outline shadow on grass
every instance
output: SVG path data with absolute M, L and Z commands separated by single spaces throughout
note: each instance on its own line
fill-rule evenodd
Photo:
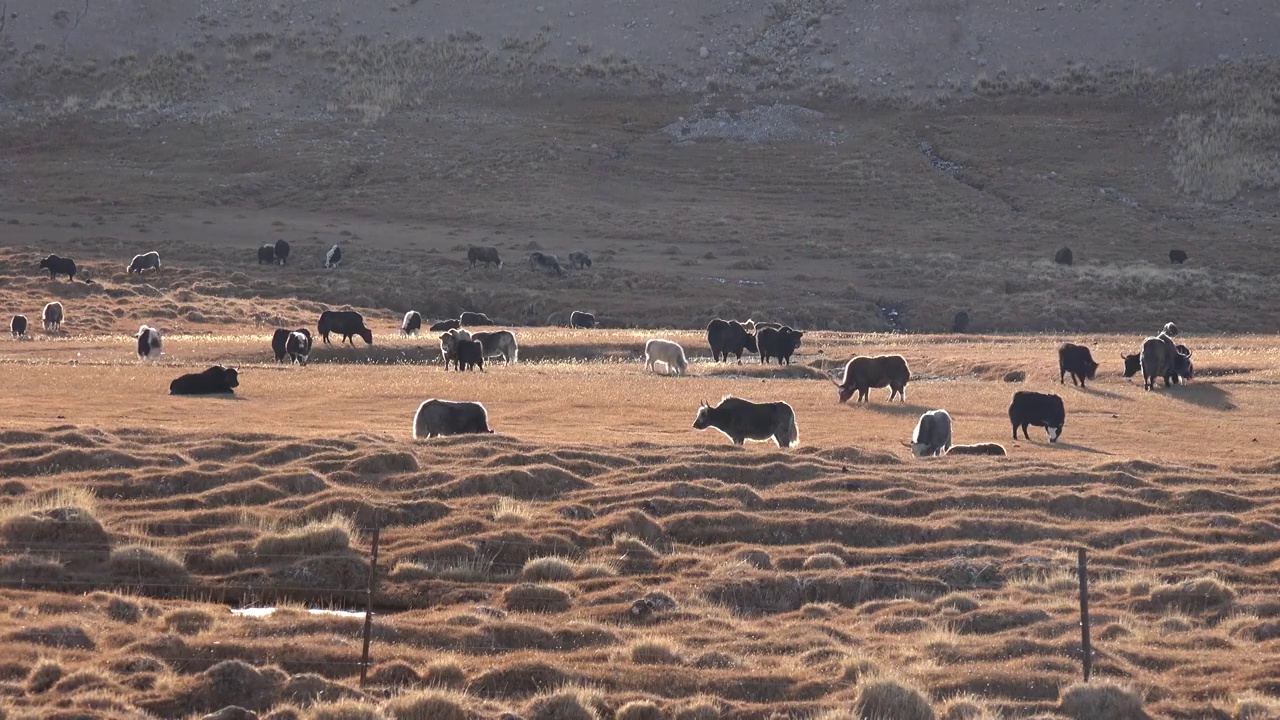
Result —
M 1230 401 L 1231 395 L 1228 391 L 1213 383 L 1198 383 L 1193 380 L 1190 384 L 1174 386 L 1166 389 L 1160 387 L 1160 391 L 1165 393 L 1171 398 L 1209 409 L 1224 411 L 1235 409 L 1235 405 Z

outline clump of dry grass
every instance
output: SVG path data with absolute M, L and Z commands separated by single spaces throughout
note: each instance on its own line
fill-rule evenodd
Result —
M 594 690 L 576 686 L 566 686 L 535 697 L 527 705 L 527 720 L 599 720 L 598 706 L 601 702 L 599 695 Z
M 721 711 L 714 698 L 706 697 L 694 697 L 675 709 L 673 716 L 674 720 L 719 720 Z
M 108 678 L 91 669 L 82 669 L 60 679 L 54 686 L 53 691 L 64 694 L 71 694 L 91 689 L 102 689 L 111 687 L 112 683 Z
M 640 538 L 628 533 L 619 533 L 613 536 L 613 546 L 615 550 L 629 560 L 650 561 L 658 559 L 660 555 L 654 548 Z
M 653 702 L 646 700 L 638 700 L 629 702 L 619 708 L 615 716 L 615 720 L 662 720 L 661 712 L 658 706 Z
M 833 570 L 846 568 L 846 564 L 843 559 L 832 553 L 817 553 L 807 557 L 803 563 L 803 568 L 807 570 Z
M 470 700 L 465 694 L 444 690 L 434 689 L 399 696 L 383 705 L 383 711 L 394 720 L 468 720 L 476 714 L 469 709 Z
M 1062 692 L 1059 707 L 1060 712 L 1076 720 L 1135 720 L 1146 717 L 1143 711 L 1143 698 L 1132 687 L 1109 681 L 1096 679 L 1088 683 L 1074 683 Z
M 142 618 L 142 608 L 138 602 L 119 596 L 113 596 L 108 600 L 105 610 L 107 617 L 118 622 L 129 624 L 136 624 Z
M 109 557 L 109 566 L 113 575 L 122 578 L 136 579 L 143 582 L 167 582 L 180 581 L 188 577 L 188 571 L 182 558 L 176 553 L 167 549 L 152 547 L 144 545 L 125 545 L 112 550 Z
M 393 661 L 385 663 L 378 664 L 369 671 L 368 677 L 370 683 L 377 686 L 394 687 L 407 687 L 420 684 L 422 680 L 418 672 L 407 663 L 400 661 Z
M 111 546 L 110 538 L 96 516 L 97 508 L 96 497 L 85 488 L 64 488 L 23 499 L 0 510 L 0 538 L 13 546 L 58 553 L 64 562 L 100 562 L 107 557 Z
M 438 660 L 429 664 L 422 673 L 422 682 L 427 686 L 440 688 L 459 689 L 464 688 L 467 683 L 467 676 L 462 666 L 454 660 Z
M 572 580 L 577 572 L 573 561 L 554 556 L 531 559 L 524 564 L 521 573 L 521 578 L 526 581 L 533 582 L 560 582 Z
M 1237 698 L 1235 705 L 1235 720 L 1275 720 L 1280 717 L 1280 698 L 1269 696 L 1254 692 L 1249 692 Z
M 980 699 L 971 695 L 959 695 L 948 700 L 942 714 L 942 720 L 998 720 L 999 716 L 995 713 Z
M 181 635 L 197 635 L 213 628 L 215 622 L 213 615 L 203 610 L 195 609 L 180 609 L 168 613 L 164 618 L 164 626 L 167 631 L 174 632 Z
M 316 705 L 307 710 L 304 716 L 305 720 L 388 720 L 386 715 L 381 712 L 377 707 L 369 704 L 355 701 L 343 701 L 337 703 Z
M 553 586 L 530 583 L 522 583 L 507 590 L 503 596 L 505 606 L 510 610 L 520 612 L 554 613 L 567 611 L 572 605 L 571 597 L 567 592 Z
M 675 642 L 668 638 L 652 636 L 639 639 L 629 645 L 626 655 L 632 663 L 645 665 L 679 665 L 684 663 L 682 650 Z
M 258 557 L 270 562 L 277 562 L 300 558 L 341 552 L 350 548 L 352 540 L 359 535 L 351 518 L 336 513 L 323 520 L 313 521 L 297 527 L 275 529 L 257 540 L 254 550 Z
M 881 671 L 877 663 L 867 658 L 849 658 L 843 664 L 842 676 L 845 681 L 856 684 L 868 679 L 879 675 Z
M 521 524 L 526 522 L 530 519 L 531 511 L 527 504 L 509 497 L 501 497 L 496 503 L 493 515 L 494 522 L 506 524 Z
M 1236 593 L 1230 585 L 1215 577 L 1203 577 L 1156 588 L 1151 595 L 1152 604 L 1159 610 L 1175 610 L 1190 614 L 1209 612 L 1224 613 L 1230 609 L 1236 598 Z
M 895 720 L 934 720 L 936 716 L 928 697 L 918 689 L 911 685 L 897 679 L 881 676 L 875 676 L 859 683 L 855 709 L 859 717 L 868 718 L 895 718 Z
M 60 663 L 55 660 L 47 659 L 39 662 L 31 671 L 27 678 L 26 688 L 28 692 L 36 694 L 45 692 L 54 686 L 63 676 L 64 672 Z

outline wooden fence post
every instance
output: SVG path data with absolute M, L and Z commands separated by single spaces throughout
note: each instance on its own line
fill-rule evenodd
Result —
M 362 687 L 366 684 L 370 649 L 374 596 L 377 578 L 377 565 L 379 549 L 380 527 L 381 522 L 380 513 L 375 510 L 372 540 L 372 548 L 367 587 L 366 608 L 363 630 L 363 645 L 360 672 L 360 686 Z
M 1088 682 L 1091 676 L 1092 656 L 1088 596 L 1087 555 L 1086 549 L 1082 547 L 1078 552 L 1079 596 L 1080 605 L 1083 675 L 1084 681 Z

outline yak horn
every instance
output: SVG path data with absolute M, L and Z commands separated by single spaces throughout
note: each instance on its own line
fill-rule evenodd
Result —
M 908 448 L 912 447 L 912 443 L 910 443 L 906 441 L 900 441 L 903 446 Z

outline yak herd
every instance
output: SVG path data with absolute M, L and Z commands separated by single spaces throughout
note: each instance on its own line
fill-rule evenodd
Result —
M 778 447 L 793 447 L 800 439 L 794 408 L 785 402 L 755 402 L 727 395 L 715 407 L 703 400 L 692 424 L 696 430 L 714 428 L 738 445 L 751 441 L 773 441 Z M 507 365 L 518 361 L 519 345 L 512 330 L 474 332 L 466 327 L 496 325 L 484 312 L 462 312 L 459 317 L 432 323 L 427 330 L 438 335 L 444 369 L 484 371 L 485 360 L 500 357 Z M 706 335 L 713 362 L 728 362 L 731 354 L 740 364 L 745 353 L 757 353 L 761 363 L 789 364 L 805 333 L 779 323 L 715 319 L 707 323 Z M 1179 329 L 1168 322 L 1157 335 L 1145 339 L 1136 353 L 1122 355 L 1126 379 L 1142 372 L 1145 390 L 1153 390 L 1160 379 L 1166 388 L 1192 380 L 1193 373 L 1192 350 L 1174 341 Z M 845 363 L 840 379 L 829 378 L 836 387 L 838 402 L 869 402 L 870 389 L 889 388 L 889 399 L 904 402 L 911 371 L 902 355 L 856 356 Z M 479 403 L 429 399 L 420 405 L 413 419 L 414 439 L 466 433 L 491 433 L 486 409 Z M 922 413 L 908 442 L 902 442 L 918 457 L 946 455 L 1006 455 L 1005 447 L 997 443 L 952 445 L 952 418 L 944 408 Z M 1020 428 L 1025 440 L 1029 426 L 1045 427 L 1050 443 L 1059 441 L 1067 414 L 1060 395 L 1017 390 L 1007 410 L 1015 442 Z M 172 395 L 232 394 L 239 385 L 238 370 L 220 365 L 176 378 L 169 386 Z M 355 336 L 372 345 L 374 336 L 359 312 L 325 310 L 315 326 L 324 344 L 331 344 L 332 334 L 353 345 Z M 688 373 L 689 359 L 680 343 L 664 338 L 650 338 L 644 345 L 645 370 L 656 372 L 660 363 L 667 374 L 679 376 Z M 307 365 L 314 344 L 308 328 L 276 328 L 271 341 L 275 361 Z M 1060 385 L 1068 375 L 1082 388 L 1095 377 L 1099 366 L 1086 346 L 1066 342 L 1058 348 Z M 135 336 L 139 359 L 157 359 L 162 353 L 161 330 L 143 324 Z M 258 248 L 258 263 L 286 264 L 291 246 L 282 239 Z M 50 255 L 40 262 L 39 269 L 74 279 L 78 269 L 73 259 Z M 503 266 L 497 248 L 472 246 L 467 253 L 470 265 Z M 56 301 L 46 304 L 41 315 L 45 331 L 58 332 L 65 317 L 62 303 Z M 150 252 L 134 256 L 127 269 L 130 274 L 161 270 L 159 253 Z M 557 256 L 534 252 L 529 255 L 530 268 L 563 274 Z M 399 334 L 417 336 L 423 325 L 421 313 L 411 310 L 404 315 Z M 593 314 L 574 310 L 568 318 L 571 328 L 592 328 L 598 325 Z M 27 335 L 28 318 L 18 314 L 11 319 L 11 333 L 16 339 Z M 591 258 L 584 252 L 569 253 L 571 268 L 591 267 Z M 325 255 L 325 268 L 337 267 L 343 254 L 336 244 Z

